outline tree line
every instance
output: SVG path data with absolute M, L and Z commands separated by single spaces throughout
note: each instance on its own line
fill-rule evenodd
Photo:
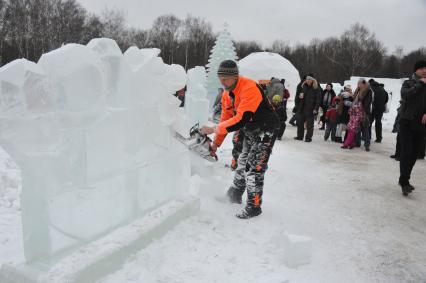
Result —
M 92 38 L 107 37 L 115 40 L 123 51 L 133 45 L 143 48 L 157 47 L 162 50 L 161 55 L 165 63 L 179 64 L 188 69 L 198 65 L 205 66 L 209 60 L 210 51 L 214 44 L 217 34 L 213 31 L 211 23 L 202 18 L 189 15 L 182 19 L 171 14 L 160 16 L 154 20 L 151 28 L 145 29 L 131 27 L 127 24 L 125 14 L 120 11 L 106 9 L 100 14 L 89 13 L 84 7 L 75 0 L 0 0 L 0 66 L 18 58 L 26 58 L 36 62 L 42 54 L 69 43 L 87 44 Z M 308 44 L 293 45 L 280 38 L 267 46 L 258 41 L 235 41 L 238 57 L 242 58 L 253 52 L 262 51 L 269 51 L 278 53 L 289 59 L 302 74 L 313 73 L 321 82 L 342 82 L 352 75 L 397 78 L 408 76 L 415 61 L 426 56 L 426 47 L 404 54 L 402 47 L 397 49 L 391 54 L 375 36 L 364 26 L 357 23 L 353 25 L 340 35 L 323 39 L 314 39 Z

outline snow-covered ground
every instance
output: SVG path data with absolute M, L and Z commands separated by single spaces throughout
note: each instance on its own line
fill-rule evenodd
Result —
M 0 264 L 7 262 L 18 262 L 23 260 L 23 248 L 22 231 L 20 213 L 19 194 L 21 187 L 21 182 L 20 171 L 5 151 L 0 146 Z
M 372 144 L 372 151 L 368 153 L 360 149 L 342 151 L 337 144 L 322 141 L 322 131 L 315 130 L 314 143 L 294 142 L 295 128 L 289 126 L 285 134 L 285 139 L 276 143 L 265 182 L 263 213 L 260 217 L 246 221 L 237 219 L 233 215 L 244 206 L 227 204 L 220 200 L 230 183 L 233 175 L 224 165 L 230 160 L 231 146 L 229 138 L 219 152 L 220 162 L 207 170 L 212 176 L 199 178 L 200 185 L 201 209 L 199 214 L 183 222 L 165 236 L 131 257 L 122 269 L 100 281 L 105 283 L 114 282 L 426 282 L 426 161 L 419 161 L 413 173 L 412 183 L 418 187 L 410 198 L 403 198 L 397 185 L 398 163 L 388 157 L 394 150 L 395 136 L 387 131 L 384 135 L 384 144 Z M 15 192 L 10 193 L 2 181 L 0 192 L 0 264 L 22 258 L 19 204 L 12 199 Z M 310 264 L 290 269 L 284 264 L 285 252 L 283 245 L 285 233 L 307 236 L 312 239 L 312 259 Z M 13 175 L 16 170 L 13 166 L 5 168 L 8 158 L 1 158 L 1 175 Z M 19 180 L 16 175 L 12 180 Z

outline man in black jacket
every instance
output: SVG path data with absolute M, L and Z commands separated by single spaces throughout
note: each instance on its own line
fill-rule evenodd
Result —
M 400 139 L 401 145 L 400 168 L 400 172 L 399 185 L 401 186 L 403 195 L 406 196 L 414 190 L 414 187 L 409 182 L 412 170 L 420 153 L 426 134 L 426 60 L 421 60 L 415 63 L 414 72 L 411 79 L 404 81 L 401 91 L 402 105 L 400 111 Z
M 297 113 L 299 100 L 298 99 L 302 90 L 302 86 L 305 81 L 307 76 L 305 74 L 302 78 L 301 82 L 297 85 L 295 97 L 295 105 L 292 111 L 293 113 L 293 115 L 289 122 L 289 124 L 295 127 L 297 122 Z
M 371 127 L 375 120 L 376 143 L 381 143 L 382 139 L 382 118 L 384 113 L 386 109 L 386 105 L 389 99 L 388 94 L 382 85 L 377 82 L 373 79 L 368 80 L 371 88 L 374 93 L 374 99 L 372 107 L 371 120 Z
M 297 127 L 297 137 L 294 138 L 297 140 L 303 140 L 304 134 L 304 125 L 306 121 L 307 131 L 305 139 L 305 142 L 311 142 L 313 134 L 314 128 L 314 124 L 315 116 L 318 112 L 320 101 L 320 89 L 318 84 L 316 80 L 312 77 L 308 76 L 305 82 L 302 86 L 302 90 L 300 94 L 295 99 L 298 106 Z

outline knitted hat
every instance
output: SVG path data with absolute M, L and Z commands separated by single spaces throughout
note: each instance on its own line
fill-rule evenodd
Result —
M 235 61 L 231 60 L 226 60 L 222 62 L 221 63 L 217 72 L 218 76 L 221 76 L 234 77 L 239 75 L 238 67 Z
M 415 73 L 418 69 L 425 68 L 426 68 L 426 60 L 420 60 L 416 62 L 414 66 L 414 71 Z

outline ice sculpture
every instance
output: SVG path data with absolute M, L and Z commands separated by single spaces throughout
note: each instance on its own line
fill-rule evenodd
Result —
M 207 91 L 205 87 L 206 79 L 206 73 L 204 67 L 198 66 L 188 71 L 188 79 L 187 92 L 185 96 L 185 109 L 187 120 L 190 126 L 198 123 L 203 126 L 208 121 L 209 109 L 209 101 L 207 98 Z
M 94 39 L 87 45 L 69 44 L 42 56 L 37 64 L 24 60 L 17 60 L 0 69 L 0 143 L 20 167 L 22 172 L 23 190 L 21 198 L 25 256 L 28 263 L 51 263 L 82 245 L 99 238 L 116 228 L 144 215 L 164 203 L 184 193 L 190 183 L 190 166 L 187 149 L 173 138 L 170 127 L 177 117 L 179 101 L 170 94 L 186 86 L 186 74 L 182 67 L 165 65 L 159 56 L 159 49 L 139 49 L 133 46 L 123 55 L 115 42 L 109 39 Z
M 219 35 L 216 41 L 214 46 L 211 51 L 211 53 L 207 67 L 208 70 L 207 75 L 207 84 L 208 99 L 210 103 L 210 107 L 212 108 L 215 100 L 218 93 L 218 88 L 222 88 L 222 87 L 217 76 L 217 73 L 220 63 L 225 60 L 232 60 L 236 61 L 238 59 L 236 51 L 231 34 L 227 31 L 227 26 L 225 23 L 224 29 Z

